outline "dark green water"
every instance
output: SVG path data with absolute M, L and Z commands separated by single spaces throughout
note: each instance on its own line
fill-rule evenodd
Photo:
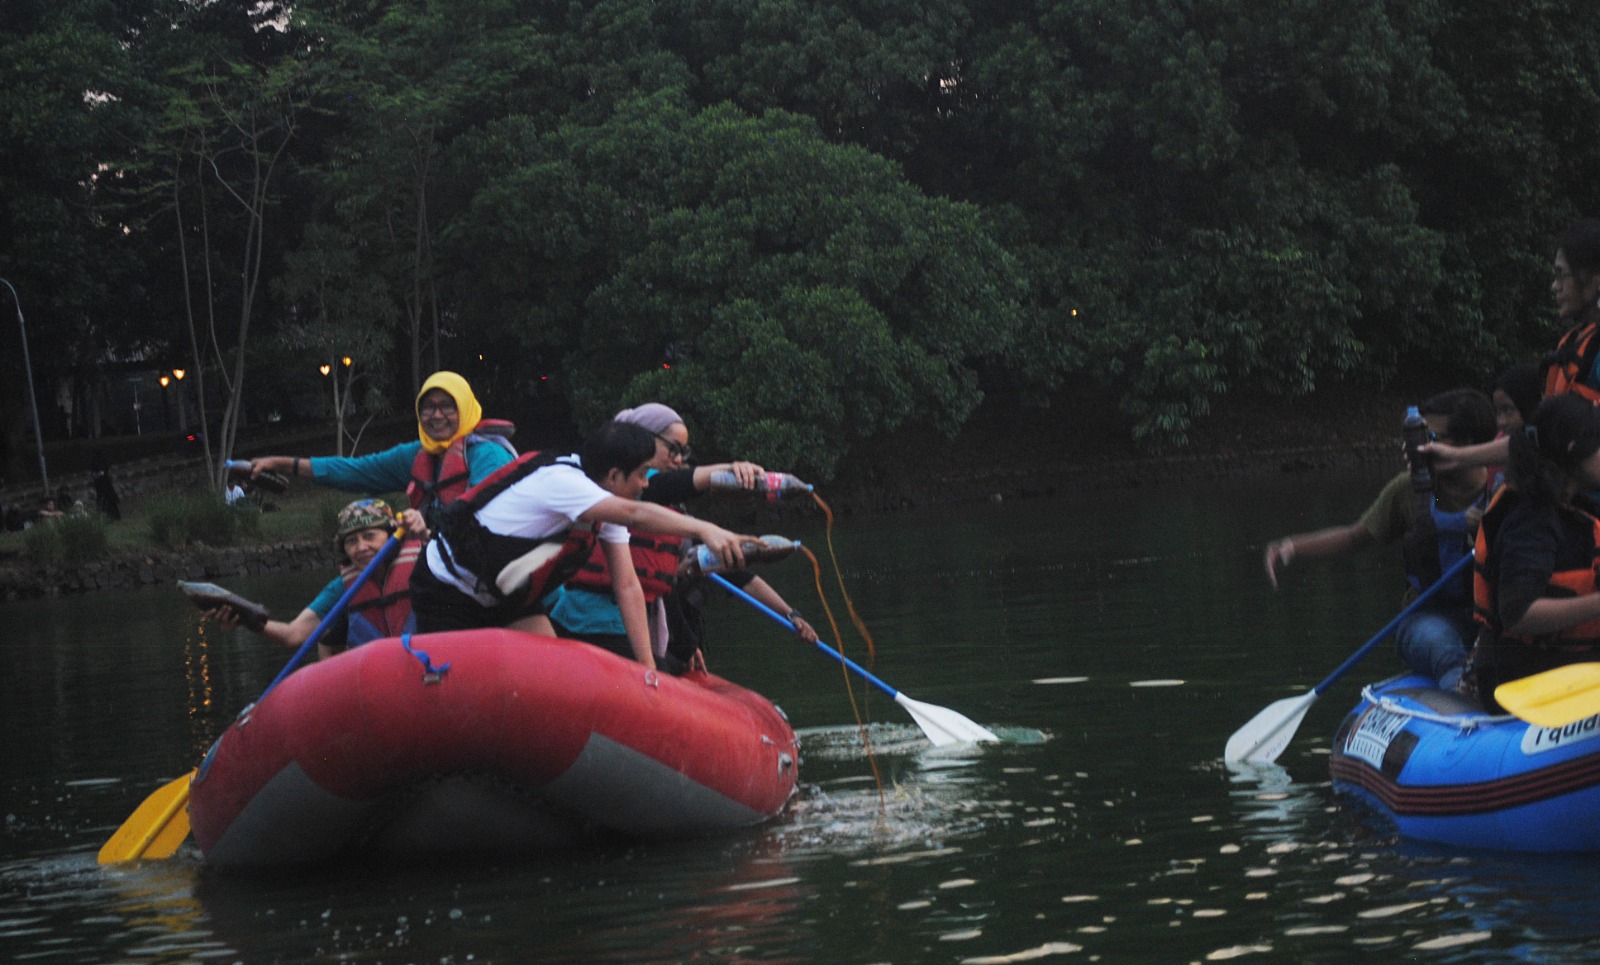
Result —
M 1226 737 L 1269 702 L 1317 683 L 1393 615 L 1399 604 L 1397 554 L 1378 552 L 1356 562 L 1296 566 L 1279 595 L 1265 589 L 1258 548 L 1270 536 L 1354 518 L 1383 480 L 1378 473 L 1187 486 L 842 519 L 833 534 L 846 583 L 877 641 L 877 674 L 913 698 L 957 710 L 1011 738 L 1006 744 L 933 751 L 900 709 L 875 692 L 865 710 L 883 788 L 876 786 L 838 667 L 731 600 L 713 612 L 712 669 L 778 701 L 803 735 L 802 793 L 782 817 L 760 830 L 716 840 L 570 854 L 487 866 L 327 872 L 261 881 L 216 875 L 190 850 L 169 861 L 106 870 L 94 861 L 99 846 L 151 789 L 183 772 L 283 665 L 287 652 L 198 626 L 195 611 L 172 589 L 3 606 L 7 666 L 0 683 L 7 742 L 0 778 L 5 847 L 0 856 L 0 957 L 39 962 L 678 962 L 1347 961 L 1353 959 L 1578 962 L 1600 957 L 1600 858 L 1532 858 L 1441 849 L 1401 841 L 1342 806 L 1327 787 L 1327 739 L 1363 683 L 1393 672 L 1396 660 L 1383 648 L 1315 705 L 1279 766 L 1234 773 L 1219 762 Z M 230 583 L 282 613 L 296 612 L 322 580 L 305 574 Z M 789 560 L 764 573 L 823 627 L 807 563 Z M 808 518 L 787 529 L 827 560 L 820 521 Z M 851 633 L 845 649 L 864 660 L 864 645 Z

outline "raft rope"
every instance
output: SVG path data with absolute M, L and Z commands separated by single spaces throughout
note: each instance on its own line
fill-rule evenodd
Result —
M 840 668 L 848 698 L 868 762 L 871 768 L 878 793 L 880 820 L 886 815 L 886 799 L 882 778 L 867 726 L 870 721 L 870 711 L 865 722 L 860 708 L 857 703 L 849 670 L 841 659 Z M 832 539 L 834 515 L 823 499 L 813 491 L 811 495 L 826 516 L 826 541 L 839 588 L 853 624 L 865 640 L 868 648 L 868 667 L 875 663 L 875 646 L 870 633 L 856 610 L 845 586 Z M 843 657 L 845 646 L 837 621 L 823 589 L 820 563 L 815 555 L 803 545 L 800 552 L 811 562 L 817 593 L 839 652 Z
M 440 667 L 435 667 L 428 652 L 415 649 L 411 646 L 410 641 L 412 634 L 409 630 L 401 636 L 400 641 L 404 649 L 421 663 L 424 669 L 423 680 L 425 684 L 438 683 L 452 666 L 449 662 Z
M 1505 723 L 1517 720 L 1512 714 L 1492 715 L 1486 713 L 1446 715 L 1399 705 L 1392 698 L 1377 696 L 1372 689 L 1372 685 L 1366 685 L 1362 691 L 1362 698 L 1380 709 L 1398 715 L 1444 725 L 1454 725 L 1461 734 L 1471 733 L 1481 725 Z

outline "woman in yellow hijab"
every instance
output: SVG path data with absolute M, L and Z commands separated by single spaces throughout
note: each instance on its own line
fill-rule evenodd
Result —
M 454 372 L 440 371 L 426 379 L 416 398 L 419 440 L 363 457 L 313 457 L 265 456 L 251 460 L 252 476 L 268 471 L 309 478 L 318 484 L 365 495 L 380 495 L 405 490 L 412 511 L 405 514 L 408 533 L 418 532 L 418 522 L 431 524 L 437 510 L 514 458 L 516 453 L 507 440 L 514 428 L 507 422 L 483 419 L 481 406 L 466 379 Z

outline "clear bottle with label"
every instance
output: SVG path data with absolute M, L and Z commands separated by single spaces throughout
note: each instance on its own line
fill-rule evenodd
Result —
M 802 545 L 797 541 L 779 535 L 763 535 L 756 541 L 743 541 L 740 546 L 747 564 L 781 560 L 793 554 Z M 708 573 L 724 572 L 728 569 L 716 553 L 703 544 L 697 544 L 682 560 L 678 572 L 679 577 L 692 578 Z
M 279 494 L 287 492 L 290 484 L 288 478 L 283 474 L 271 471 L 265 471 L 253 477 L 251 476 L 252 464 L 247 460 L 228 460 L 225 466 L 231 476 L 242 481 L 247 481 L 257 487 L 270 493 Z
M 721 493 L 743 493 L 762 496 L 771 501 L 811 493 L 814 488 L 790 473 L 770 471 L 757 475 L 755 488 L 749 489 L 743 487 L 732 470 L 720 470 L 710 474 L 709 491 Z
M 1431 490 L 1434 484 L 1433 474 L 1428 456 L 1419 451 L 1421 446 L 1431 441 L 1428 425 L 1416 406 L 1410 406 L 1407 411 L 1403 423 L 1404 450 L 1411 469 L 1411 475 L 1414 491 L 1423 492 Z

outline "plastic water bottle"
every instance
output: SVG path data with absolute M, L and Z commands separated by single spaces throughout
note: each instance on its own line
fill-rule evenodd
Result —
M 1414 491 L 1422 492 L 1431 490 L 1435 484 L 1428 457 L 1419 451 L 1420 447 L 1430 441 L 1430 431 L 1426 422 L 1416 406 L 1410 406 L 1407 411 L 1403 423 L 1404 450 L 1411 468 L 1411 474 Z
M 743 541 L 740 546 L 747 563 L 770 562 L 783 559 L 793 554 L 802 545 L 797 541 L 775 535 L 764 535 L 757 541 Z M 708 573 L 724 572 L 727 568 L 719 557 L 707 546 L 701 544 L 695 546 L 684 558 L 679 567 L 678 576 L 686 578 L 693 578 Z
M 228 460 L 224 466 L 233 476 L 248 480 L 258 487 L 271 493 L 280 494 L 287 492 L 290 484 L 287 477 L 277 472 L 265 471 L 251 479 L 252 464 L 246 460 Z
M 776 501 L 783 498 L 812 493 L 813 487 L 791 474 L 783 472 L 767 472 L 757 475 L 754 489 L 743 488 L 732 470 L 720 470 L 710 474 L 709 487 L 712 492 L 746 493 L 763 496 L 769 501 Z

